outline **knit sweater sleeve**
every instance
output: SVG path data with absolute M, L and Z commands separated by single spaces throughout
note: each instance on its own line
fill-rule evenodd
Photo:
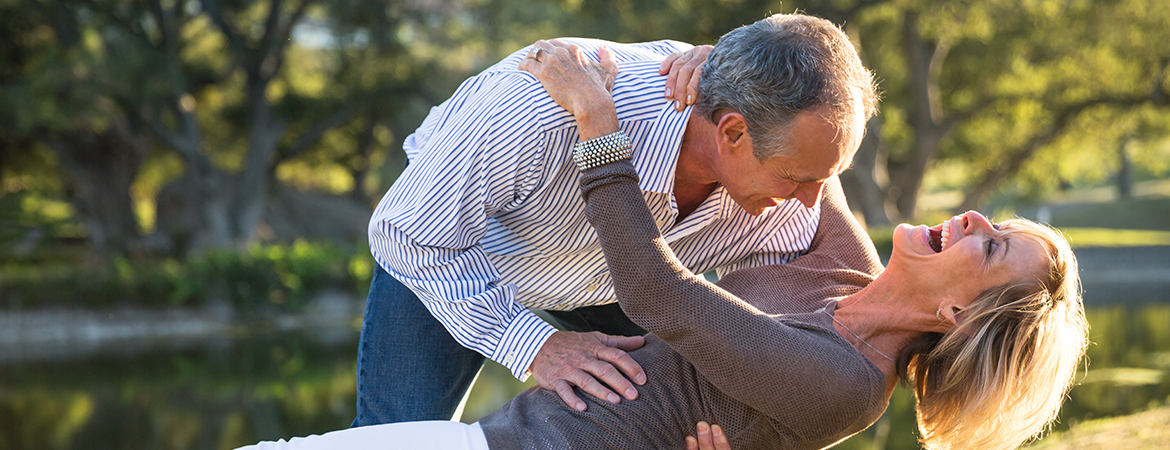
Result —
M 830 330 L 772 316 L 693 273 L 680 263 L 658 231 L 637 186 L 637 174 L 628 160 L 584 171 L 581 180 L 587 216 L 598 234 L 621 307 L 633 321 L 667 342 L 719 390 L 765 414 L 797 435 L 816 432 L 829 422 L 842 423 L 856 419 L 857 409 L 845 406 L 869 402 L 871 373 L 862 356 L 841 339 L 829 337 Z

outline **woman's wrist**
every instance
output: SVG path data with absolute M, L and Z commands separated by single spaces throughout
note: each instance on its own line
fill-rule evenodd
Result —
M 577 122 L 578 132 L 580 140 L 585 141 L 610 134 L 619 130 L 616 108 L 611 97 L 607 94 L 603 97 L 593 97 L 572 111 Z

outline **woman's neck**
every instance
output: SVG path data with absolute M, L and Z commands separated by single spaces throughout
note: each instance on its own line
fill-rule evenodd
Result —
M 945 332 L 949 325 L 938 319 L 932 305 L 932 300 L 921 292 L 912 289 L 913 284 L 900 282 L 894 277 L 884 273 L 865 288 L 839 301 L 834 314 L 840 334 L 886 373 L 888 378 L 897 378 L 891 376 L 895 370 L 893 361 L 887 361 L 881 353 L 895 360 L 909 344 L 926 332 Z M 880 354 L 874 354 L 876 349 Z

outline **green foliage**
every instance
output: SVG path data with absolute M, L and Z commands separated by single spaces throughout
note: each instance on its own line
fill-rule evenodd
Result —
M 52 307 L 97 308 L 127 305 L 144 307 L 197 306 L 216 299 L 229 301 L 238 310 L 246 313 L 274 310 L 295 310 L 315 294 L 330 290 L 347 292 L 355 296 L 364 296 L 372 274 L 372 262 L 365 250 L 299 241 L 289 246 L 255 244 L 242 251 L 217 250 L 191 257 L 184 262 L 171 258 L 160 260 L 132 260 L 118 256 L 103 264 L 69 264 L 62 261 L 8 262 L 0 270 L 0 302 L 9 308 L 39 308 Z

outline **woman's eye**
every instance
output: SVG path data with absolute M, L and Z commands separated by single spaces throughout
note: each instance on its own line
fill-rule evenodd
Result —
M 987 248 L 986 252 L 988 256 L 992 255 L 995 251 L 999 244 L 996 242 L 992 240 L 988 240 L 986 244 Z

